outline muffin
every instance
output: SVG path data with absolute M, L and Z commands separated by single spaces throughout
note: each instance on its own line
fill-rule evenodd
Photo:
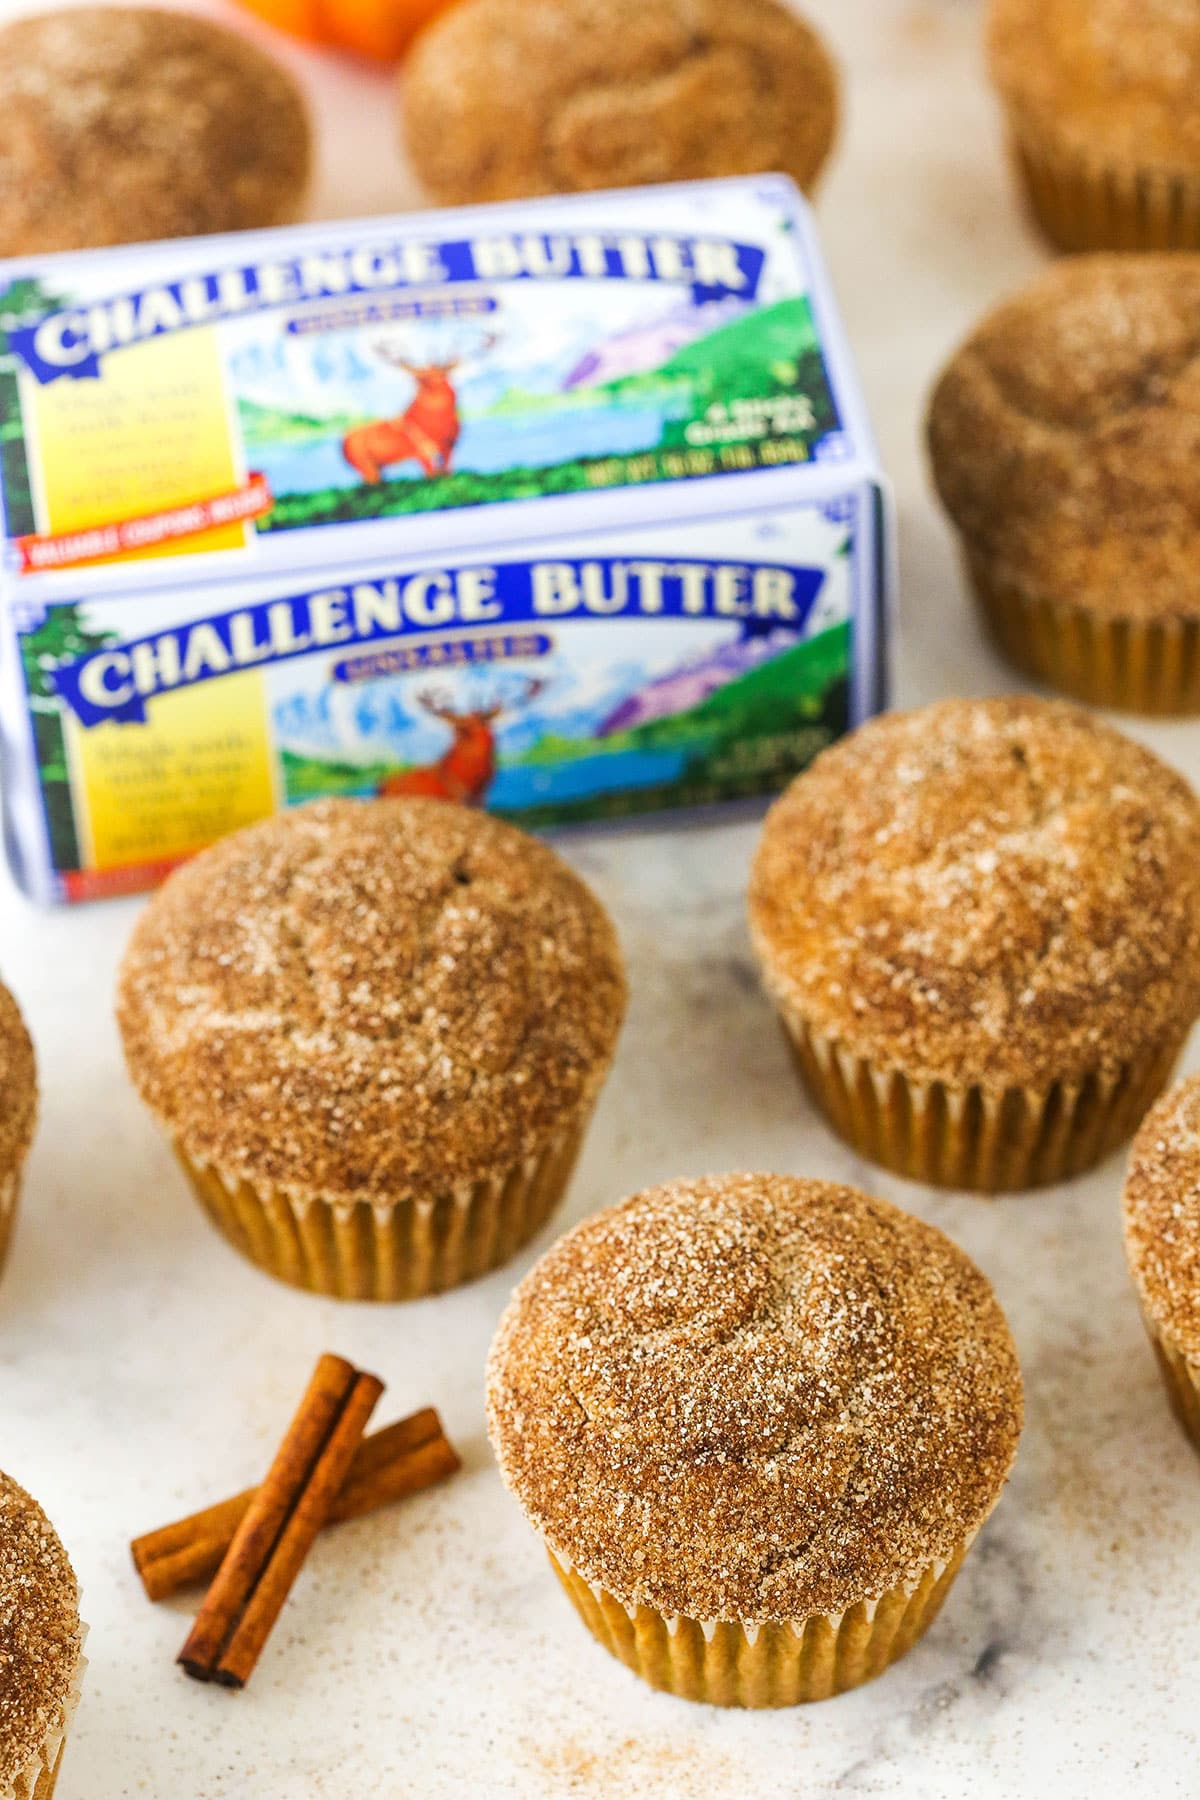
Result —
M 409 159 L 434 200 L 450 204 L 779 170 L 789 175 L 810 191 L 832 146 L 837 124 L 837 77 L 828 52 L 813 29 L 777 0 L 664 0 L 652 7 L 639 0 L 461 0 L 420 33 L 403 76 L 404 127 Z
M 201 1205 L 233 1244 L 260 1267 L 297 1286 L 345 1298 L 397 1300 L 440 1291 L 499 1266 L 539 1229 L 562 1197 L 615 1048 L 627 992 L 613 924 L 590 891 L 547 846 L 486 815 L 435 800 L 319 801 L 236 833 L 177 871 L 149 903 L 133 934 L 119 977 L 118 1018 L 133 1081 L 169 1136 Z
M 1015 1456 L 1022 1420 L 1021 1376 L 1006 1322 L 987 1281 L 962 1251 L 936 1229 L 852 1188 L 773 1175 L 744 1174 L 658 1186 L 583 1222 L 551 1249 L 517 1290 L 492 1344 L 488 1378 L 489 1430 L 502 1475 L 544 1543 L 569 1597 L 602 1644 L 654 1687 L 711 1703 L 765 1708 L 824 1698 L 872 1678 L 910 1648 L 934 1620 L 972 1540 L 997 1501 Z
M 0 255 L 12 257 L 284 224 L 301 215 L 310 175 L 311 147 L 307 108 L 291 76 L 251 42 L 204 19 L 168 10 L 88 6 L 21 19 L 0 28 Z
M 1065 250 L 1200 249 L 1200 4 L 1195 0 L 991 0 L 988 60 L 1004 105 L 1015 163 L 1035 220 L 1052 243 Z
M 19 1008 L 9 990 L 0 983 L 0 1270 L 4 1264 L 15 1219 L 24 1164 L 34 1135 L 38 1098 L 34 1049 Z
M 77 1582 L 64 1548 L 42 1509 L 18 1484 L 0 1472 L 0 1800 L 51 1800 L 85 1665 L 83 1655 L 84 1630 L 79 1619 Z
M 1200 1448 L 1200 1077 L 1192 1077 L 1163 1098 L 1147 1117 L 1134 1143 L 1123 1198 L 1125 1245 L 1144 1320 L 1176 1415 Z
M 928 423 L 932 463 L 938 490 L 962 538 L 969 574 L 994 640 L 1014 666 L 1086 702 L 1146 713 L 1200 713 L 1200 492 L 1195 473 L 1200 444 L 1200 257 L 1097 257 L 1063 262 L 987 317 L 953 358 L 935 390 Z
M 1167 1079 L 1200 1006 L 1200 803 L 1182 777 L 1116 731 L 1066 703 L 1010 698 L 948 702 L 875 720 L 822 754 L 771 809 L 753 868 L 749 907 L 754 948 L 805 1086 L 834 1129 L 870 1160 L 925 1183 L 989 1191 L 1028 1188 L 1067 1179 L 1098 1162 L 1131 1135 Z

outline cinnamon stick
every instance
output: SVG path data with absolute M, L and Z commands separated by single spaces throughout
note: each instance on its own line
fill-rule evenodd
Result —
M 364 1516 L 382 1506 L 421 1491 L 454 1474 L 461 1466 L 461 1460 L 447 1439 L 436 1409 L 426 1408 L 363 1439 L 328 1516 L 328 1524 Z M 215 1574 L 258 1490 L 252 1488 L 135 1540 L 130 1549 L 148 1599 L 161 1602 L 189 1585 L 209 1580 Z
M 289 1591 L 344 1482 L 369 1417 L 383 1390 L 383 1383 L 338 1357 L 322 1356 L 301 1405 L 267 1475 L 237 1530 L 177 1661 L 194 1678 L 240 1688 L 248 1680 Z

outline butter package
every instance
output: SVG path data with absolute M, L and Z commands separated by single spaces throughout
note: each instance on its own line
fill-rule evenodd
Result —
M 784 178 L 764 177 L 157 244 L 0 265 L 0 494 L 3 506 L 3 763 L 8 841 L 20 882 L 36 897 L 73 899 L 146 887 L 202 845 L 277 808 L 326 794 L 422 794 L 487 806 L 531 828 L 564 826 L 769 794 L 882 700 L 892 533 L 884 483 L 805 205 Z

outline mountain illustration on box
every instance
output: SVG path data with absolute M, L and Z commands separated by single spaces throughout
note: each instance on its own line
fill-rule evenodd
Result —
M 634 375 L 643 374 L 659 369 L 685 348 L 744 312 L 744 304 L 736 298 L 699 307 L 682 305 L 647 325 L 620 332 L 587 352 L 567 377 L 563 385 L 565 391 L 599 387 Z
M 702 803 L 780 787 L 848 726 L 850 629 L 844 622 L 782 649 L 778 631 L 721 648 L 633 691 L 616 706 L 608 705 L 601 724 L 548 717 L 536 738 L 522 732 L 523 749 L 502 752 L 494 781 L 484 798 L 490 809 L 530 825 L 603 819 L 660 807 L 667 789 L 685 791 L 688 803 Z M 284 789 L 289 804 L 332 792 L 364 796 L 380 791 L 406 771 L 379 753 L 370 761 L 288 747 L 282 714 L 276 714 Z M 387 711 L 397 725 L 404 714 L 393 702 Z
M 756 636 L 749 636 L 702 655 L 648 683 L 627 697 L 601 723 L 596 734 L 602 738 L 694 709 L 723 686 L 789 649 L 795 641 L 791 632 L 773 631 Z
M 272 531 L 454 508 L 809 460 L 839 423 L 808 300 L 796 296 L 760 309 L 728 302 L 671 310 L 643 325 L 627 326 L 570 358 L 565 366 L 503 368 L 504 346 L 489 339 L 464 362 L 454 356 L 420 365 L 378 346 L 379 383 L 361 380 L 362 351 L 352 361 L 358 387 L 333 384 L 329 411 L 309 402 L 295 409 L 244 391 L 237 400 L 248 466 L 264 473 L 276 502 L 257 529 Z M 361 410 L 364 390 L 396 410 L 374 420 Z M 374 444 L 373 462 L 359 453 L 363 442 Z

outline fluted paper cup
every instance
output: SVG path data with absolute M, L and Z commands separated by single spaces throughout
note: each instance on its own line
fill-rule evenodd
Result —
M 561 1131 L 535 1156 L 484 1179 L 419 1199 L 405 1199 L 392 1204 L 332 1201 L 285 1189 L 254 1184 L 196 1160 L 176 1141 L 174 1148 L 193 1191 L 215 1226 L 242 1255 L 279 1280 L 311 1292 L 344 1299 L 395 1302 L 436 1294 L 484 1275 L 510 1260 L 544 1225 L 565 1195 L 590 1120 L 591 1104 L 583 1121 Z
M 1132 1137 L 1145 1114 L 1166 1085 L 1181 1052 L 1186 1034 L 1171 1036 L 1111 1074 L 1099 1071 L 1083 1080 L 1055 1082 L 1046 1090 L 1018 1087 L 999 1090 L 910 1080 L 900 1070 L 879 1068 L 793 1017 L 781 1020 L 803 1086 L 837 1134 L 867 1159 L 904 1177 L 934 1186 L 989 1192 L 1019 1191 L 1066 1181 L 1096 1165 Z
M 1013 666 L 1060 692 L 1089 704 L 1149 716 L 1187 716 L 1200 714 L 1200 619 L 1113 617 L 1063 599 L 1033 593 L 995 574 L 987 559 L 966 549 L 968 576 L 990 634 L 998 649 Z
M 64 1716 L 58 1728 L 49 1735 L 38 1751 L 8 1787 L 0 1789 L 0 1800 L 52 1800 L 66 1748 L 67 1736 L 79 1702 L 82 1682 L 87 1663 L 81 1649 L 69 1692 L 64 1705 Z M 86 1640 L 87 1626 L 81 1626 L 81 1643 Z
M 779 1708 L 826 1699 L 874 1679 L 909 1650 L 935 1621 L 969 1547 L 969 1539 L 949 1562 L 931 1564 L 916 1579 L 856 1605 L 841 1615 L 816 1615 L 793 1621 L 756 1624 L 668 1617 L 644 1606 L 628 1606 L 586 1579 L 552 1551 L 551 1564 L 584 1623 L 606 1649 L 652 1687 L 686 1699 L 726 1707 Z
M 1200 1451 L 1200 1365 L 1183 1355 L 1157 1328 L 1143 1310 L 1144 1324 L 1158 1363 L 1172 1409 L 1181 1425 Z
M 1051 243 L 1065 252 L 1200 250 L 1200 177 L 1156 167 L 1110 164 L 1101 157 L 1081 154 L 1030 127 L 1026 121 L 1010 114 L 1010 142 L 1018 177 L 1034 220 Z
M 0 1183 L 0 1273 L 2 1273 L 11 1242 L 17 1214 L 20 1195 L 21 1181 L 21 1171 L 15 1171 Z

